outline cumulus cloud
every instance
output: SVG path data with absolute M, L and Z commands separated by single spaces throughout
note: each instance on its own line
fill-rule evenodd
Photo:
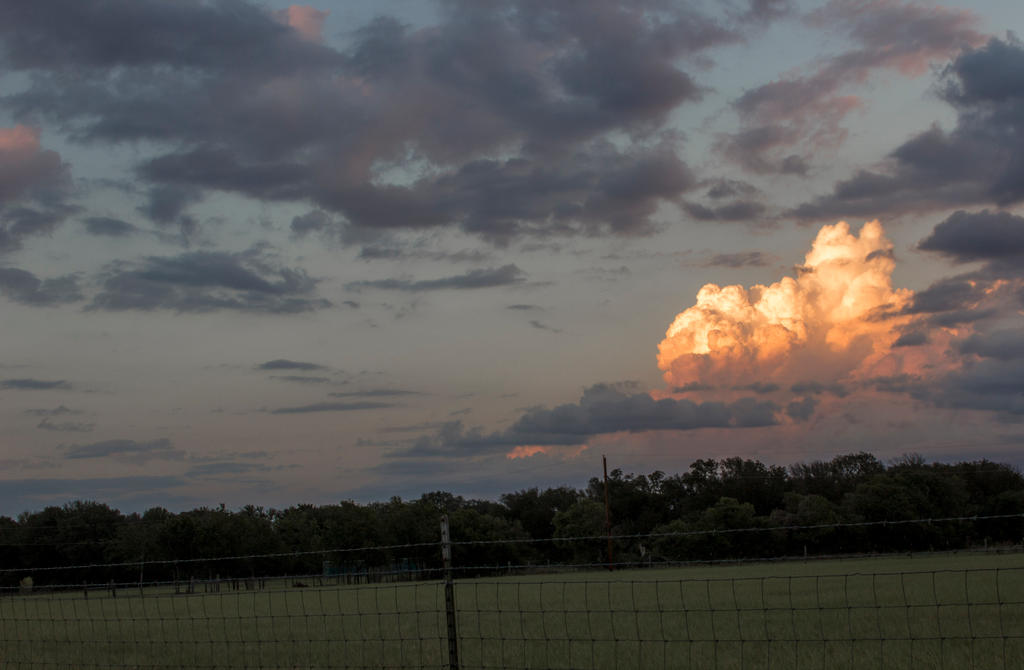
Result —
M 658 364 L 670 386 L 679 387 L 695 382 L 735 385 L 751 379 L 767 382 L 795 382 L 816 375 L 827 381 L 837 379 L 884 356 L 898 335 L 893 329 L 900 319 L 892 316 L 911 301 L 911 291 L 893 288 L 890 279 L 895 265 L 890 244 L 879 222 L 871 220 L 855 234 L 845 222 L 822 227 L 795 277 L 786 277 L 770 286 L 756 285 L 751 287 L 706 285 L 698 292 L 696 304 L 677 315 L 659 346 Z

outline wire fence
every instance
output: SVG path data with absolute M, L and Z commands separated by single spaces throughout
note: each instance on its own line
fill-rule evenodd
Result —
M 84 581 L 69 578 L 77 573 L 93 575 L 146 567 L 151 574 L 159 562 L 65 566 L 37 574 L 55 574 L 66 579 L 41 586 L 25 578 L 0 594 L 0 668 L 533 668 L 568 669 L 715 668 L 1024 668 L 1024 556 L 1017 547 L 996 551 L 804 560 L 800 557 L 776 557 L 772 560 L 585 561 L 551 564 L 502 562 L 458 564 L 459 551 L 482 545 L 512 554 L 521 542 L 439 542 L 314 552 L 323 561 L 320 571 L 294 575 L 234 576 L 229 569 L 293 555 L 256 555 L 173 562 L 175 579 Z M 586 557 L 603 548 L 606 535 L 557 539 Z M 649 536 L 613 536 L 619 545 L 655 541 Z M 764 529 L 731 529 L 730 534 L 745 538 Z M 690 533 L 668 534 L 670 541 L 692 538 Z M 455 565 L 442 561 L 446 546 Z M 387 562 L 366 559 L 387 556 Z

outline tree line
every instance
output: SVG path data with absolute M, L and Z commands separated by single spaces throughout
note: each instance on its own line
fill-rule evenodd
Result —
M 604 479 L 593 477 L 585 487 L 530 488 L 501 495 L 498 500 L 469 499 L 438 490 L 415 499 L 359 504 L 349 501 L 321 506 L 302 504 L 283 509 L 206 507 L 175 513 L 159 507 L 127 515 L 100 502 L 78 501 L 0 520 L 0 587 L 14 588 L 27 575 L 38 585 L 171 581 L 192 578 L 244 578 L 284 575 L 347 574 L 370 570 L 412 570 L 423 576 L 436 575 L 441 566 L 438 548 L 440 515 L 449 514 L 456 568 L 467 574 L 483 574 L 500 566 L 598 566 L 607 560 L 609 530 L 614 563 L 646 565 L 673 562 L 789 556 L 959 549 L 992 544 L 1019 544 L 1024 536 L 1024 478 L 1016 468 L 986 460 L 950 464 L 928 463 L 918 456 L 905 456 L 887 465 L 867 452 L 781 467 L 741 458 L 696 460 L 685 473 L 624 474 L 620 469 L 609 472 L 607 494 L 611 526 L 607 526 Z M 971 517 L 1009 516 L 981 521 Z

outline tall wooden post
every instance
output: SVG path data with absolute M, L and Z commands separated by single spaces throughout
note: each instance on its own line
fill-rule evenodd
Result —
M 445 578 L 445 594 L 447 629 L 449 657 L 449 670 L 459 670 L 458 645 L 452 564 L 451 545 L 448 515 L 442 515 L 441 522 L 442 555 Z
M 606 457 L 602 455 L 604 478 L 605 508 L 606 516 L 605 526 L 607 539 L 607 567 L 609 571 L 613 570 L 613 544 L 611 536 L 611 519 L 610 510 L 609 489 Z

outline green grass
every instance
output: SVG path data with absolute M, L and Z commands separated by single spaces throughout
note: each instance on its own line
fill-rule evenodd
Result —
M 884 558 L 541 575 L 463 580 L 456 584 L 461 668 L 744 668 L 1024 668 L 1024 555 L 960 555 Z M 177 595 L 167 589 L 123 590 L 115 599 L 102 592 L 8 596 L 0 599 L 0 668 L 448 668 L 443 584 L 433 582 L 291 589 L 279 585 L 266 590 Z

